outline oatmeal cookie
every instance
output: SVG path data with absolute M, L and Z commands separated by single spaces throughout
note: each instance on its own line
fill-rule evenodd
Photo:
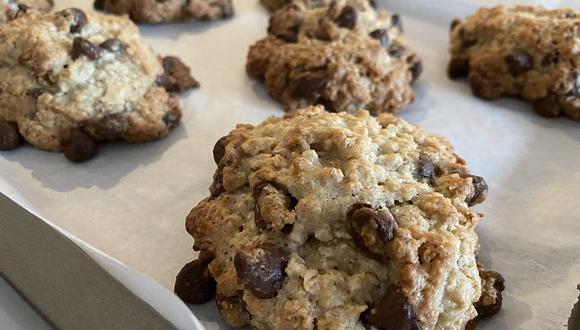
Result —
M 261 4 L 267 9 L 272 12 L 273 12 L 279 9 L 292 2 L 299 2 L 310 8 L 312 7 L 325 6 L 329 5 L 333 1 L 337 0 L 260 0 Z M 368 0 L 372 7 L 376 7 L 375 0 Z
M 468 77 L 474 95 L 490 100 L 505 96 L 518 97 L 533 104 L 535 112 L 546 117 L 554 117 L 564 114 L 575 120 L 580 120 L 580 56 L 577 50 L 580 44 L 579 31 L 580 18 L 576 12 L 570 9 L 562 9 L 548 10 L 539 6 L 518 6 L 512 7 L 499 6 L 491 8 L 482 8 L 463 22 L 456 20 L 452 23 L 451 34 L 451 58 L 448 68 L 448 73 L 451 78 Z
M 184 21 L 214 20 L 228 18 L 234 15 L 232 0 L 166 0 L 162 1 L 156 0 L 125 0 L 121 1 L 111 0 L 95 0 L 94 5 L 95 9 L 102 10 L 119 15 L 127 14 L 134 21 L 138 23 L 158 23 Z
M 16 148 L 21 140 L 18 135 L 37 148 L 63 152 L 72 161 L 84 161 L 96 154 L 98 141 L 123 139 L 130 143 L 146 142 L 162 138 L 179 122 L 181 115 L 179 97 L 173 94 L 199 85 L 190 75 L 188 67 L 175 57 L 162 58 L 142 42 L 136 27 L 128 18 L 87 13 L 75 8 L 48 15 L 32 9 L 19 13 L 18 17 L 0 27 L 0 136 L 2 150 Z
M 20 11 L 24 11 L 28 8 L 32 8 L 43 11 L 49 11 L 54 6 L 53 0 L 0 0 L 0 24 L 4 23 L 15 18 Z
M 398 112 L 415 99 L 411 85 L 418 77 L 423 69 L 417 55 L 406 47 L 402 35 L 401 16 L 374 11 L 365 0 L 337 0 L 327 6 L 308 8 L 300 2 L 292 3 L 279 10 L 271 16 L 267 37 L 259 41 L 249 49 L 246 70 L 251 77 L 263 82 L 271 96 L 291 110 L 314 104 L 322 104 L 330 112 L 354 112 L 360 108 L 366 108 L 373 114 L 384 112 Z
M 200 293 L 183 295 L 197 298 L 215 285 L 217 306 L 225 321 L 235 327 L 250 326 L 257 329 L 365 329 L 371 326 L 380 329 L 461 329 L 478 315 L 475 305 L 482 295 L 482 283 L 475 256 L 478 240 L 475 228 L 482 216 L 469 207 L 485 200 L 487 185 L 481 177 L 469 174 L 464 162 L 444 138 L 432 135 L 388 113 L 373 117 L 364 109 L 352 113 L 327 113 L 320 105 L 292 112 L 283 118 L 272 117 L 257 126 L 240 125 L 217 143 L 214 149 L 214 159 L 218 165 L 210 191 L 211 196 L 201 201 L 187 217 L 186 228 L 194 239 L 194 249 L 202 252 L 194 273 L 203 275 L 189 278 L 189 290 L 196 286 Z M 213 282 L 199 283 L 206 273 L 205 264 Z

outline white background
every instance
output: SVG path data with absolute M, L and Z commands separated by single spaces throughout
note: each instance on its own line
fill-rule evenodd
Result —
M 184 229 L 184 218 L 192 207 L 207 194 L 215 166 L 211 153 L 214 142 L 238 123 L 257 123 L 271 115 L 282 115 L 280 107 L 269 99 L 262 87 L 249 79 L 244 68 L 248 47 L 265 34 L 268 15 L 254 0 L 237 0 L 236 5 L 237 15 L 231 20 L 213 23 L 167 25 L 141 28 L 145 38 L 159 53 L 177 55 L 190 65 L 202 88 L 183 96 L 184 116 L 182 124 L 165 140 L 149 144 L 133 146 L 120 143 L 103 147 L 95 160 L 82 165 L 68 163 L 62 155 L 40 151 L 27 147 L 0 155 L 0 191 L 29 204 L 42 215 L 99 249 L 149 276 L 171 291 L 175 275 L 183 264 L 193 259 L 192 242 Z M 490 322 L 484 323 L 484 329 L 558 329 L 565 324 L 577 294 L 575 287 L 580 281 L 580 219 L 577 202 L 580 191 L 580 124 L 566 119 L 547 120 L 535 116 L 527 105 L 515 100 L 502 100 L 491 103 L 472 98 L 466 83 L 449 81 L 444 73 L 448 58 L 448 25 L 452 18 L 469 14 L 475 10 L 475 2 L 489 4 L 501 1 L 389 1 L 383 2 L 379 6 L 401 12 L 409 43 L 423 58 L 426 70 L 416 88 L 418 99 L 401 116 L 431 131 L 448 137 L 474 173 L 485 177 L 490 187 L 487 201 L 476 208 L 487 215 L 479 227 L 482 260 L 507 278 L 508 288 L 504 296 L 504 310 Z M 57 7 L 77 6 L 90 11 L 90 1 L 57 1 Z M 209 312 L 201 314 L 201 320 L 209 321 L 216 316 L 208 306 Z M 545 1 L 550 6 L 559 1 Z

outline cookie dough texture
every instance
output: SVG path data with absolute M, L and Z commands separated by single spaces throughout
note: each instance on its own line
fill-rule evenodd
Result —
M 48 11 L 54 6 L 53 0 L 0 0 L 0 24 L 4 23 L 12 19 L 14 19 L 20 10 L 25 7 L 32 8 L 43 11 Z
M 451 59 L 448 70 L 452 78 L 468 76 L 474 94 L 485 99 L 494 99 L 504 96 L 518 97 L 532 103 L 536 112 L 541 115 L 551 117 L 556 116 L 562 113 L 575 120 L 580 120 L 580 101 L 579 97 L 580 83 L 580 56 L 577 49 L 580 45 L 578 27 L 580 20 L 578 13 L 568 9 L 547 10 L 543 7 L 519 6 L 512 7 L 498 6 L 491 8 L 482 8 L 463 22 L 457 21 L 452 24 L 451 39 Z
M 367 111 L 333 114 L 315 106 L 293 112 L 282 118 L 270 118 L 257 126 L 240 125 L 217 143 L 213 154 L 218 165 L 210 197 L 203 200 L 188 215 L 186 227 L 195 240 L 194 249 L 214 259 L 209 263 L 210 273 L 217 283 L 217 301 L 220 312 L 227 322 L 236 327 L 247 325 L 260 329 L 363 329 L 370 324 L 378 328 L 397 329 L 461 329 L 477 315 L 474 305 L 481 296 L 481 283 L 474 254 L 478 243 L 475 227 L 482 216 L 467 207 L 484 199 L 483 179 L 469 174 L 463 162 L 444 138 L 432 135 L 390 114 L 373 117 Z
M 97 141 L 122 139 L 132 143 L 151 141 L 164 137 L 181 117 L 179 98 L 157 84 L 166 76 L 163 65 L 167 64 L 150 48 L 142 43 L 136 26 L 128 18 L 95 14 L 86 14 L 78 9 L 69 9 L 53 14 L 46 14 L 30 9 L 0 28 L 0 116 L 0 121 L 16 123 L 23 138 L 37 148 L 62 152 L 63 144 L 67 143 L 73 132 L 81 132 L 84 140 L 90 138 Z
M 227 18 L 232 16 L 234 12 L 232 0 L 166 0 L 162 1 L 156 0 L 95 0 L 94 5 L 95 9 L 103 10 L 118 15 L 128 15 L 134 21 L 140 23 L 157 23 L 183 21 L 212 20 Z
M 330 4 L 333 0 L 260 0 L 263 6 L 267 8 L 269 11 L 273 12 L 279 9 L 292 2 L 301 3 L 305 5 L 305 6 L 309 8 L 321 6 L 326 6 Z M 375 0 L 368 0 L 370 4 L 374 7 L 375 5 Z
M 401 18 L 397 15 L 375 11 L 366 0 L 337 0 L 329 5 L 309 8 L 300 2 L 291 3 L 273 14 L 270 19 L 267 37 L 259 41 L 250 48 L 246 68 L 251 77 L 263 82 L 269 94 L 289 110 L 293 110 L 312 104 L 322 104 L 331 112 L 353 112 L 364 107 L 374 114 L 385 112 L 398 112 L 415 99 L 411 85 L 421 72 L 421 63 L 416 54 L 406 48 L 402 33 Z

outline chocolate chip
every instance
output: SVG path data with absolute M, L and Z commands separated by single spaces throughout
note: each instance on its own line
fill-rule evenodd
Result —
M 18 128 L 17 124 L 9 122 L 4 121 L 0 121 L 0 151 L 7 151 L 12 150 L 17 148 L 21 145 L 23 141 Z
M 524 51 L 519 50 L 505 57 L 505 62 L 511 75 L 515 77 L 530 70 L 533 66 L 533 59 L 531 55 Z
M 469 206 L 472 206 L 483 202 L 486 198 L 488 190 L 488 187 L 484 179 L 480 176 L 470 175 L 472 179 L 472 183 L 474 190 L 468 197 L 467 195 L 466 201 Z
M 184 302 L 190 304 L 200 304 L 208 302 L 215 296 L 216 290 L 216 283 L 210 273 L 208 268 L 209 260 L 202 260 L 198 259 L 186 264 L 177 275 L 174 290 L 175 294 Z
M 358 203 L 352 206 L 351 210 L 348 212 L 347 217 L 350 223 L 350 233 L 355 243 L 358 247 L 375 255 L 380 256 L 386 256 L 387 252 L 387 244 L 394 239 L 394 232 L 397 226 L 395 219 L 388 209 L 384 209 L 376 210 L 367 204 Z
M 182 115 L 180 110 L 177 108 L 173 108 L 171 109 L 165 113 L 162 119 L 165 124 L 166 124 L 168 128 L 172 128 L 177 126 L 179 124 Z
M 480 77 L 476 76 L 473 76 L 469 77 L 470 88 L 474 96 L 476 96 L 484 99 L 488 99 L 490 97 L 486 97 L 486 95 L 484 95 L 484 88 L 485 84 L 484 80 Z
M 534 102 L 533 107 L 534 111 L 538 114 L 542 116 L 551 118 L 559 116 L 562 111 L 562 109 L 558 101 L 557 96 L 553 94 L 550 94 L 546 97 L 538 100 Z
M 81 55 L 85 55 L 89 60 L 93 60 L 97 59 L 98 55 L 99 55 L 100 51 L 99 47 L 91 42 L 87 39 L 80 37 L 76 37 L 73 41 L 73 46 L 71 56 L 73 60 L 77 60 Z
M 200 86 L 199 82 L 192 77 L 190 68 L 182 62 L 179 58 L 171 56 L 163 57 L 163 63 L 164 73 L 157 78 L 156 83 L 163 87 L 169 92 L 180 93 L 192 88 L 196 88 Z
M 246 304 L 239 295 L 235 295 L 230 297 L 223 296 L 218 294 L 216 297 L 216 306 L 220 314 L 227 324 L 237 329 L 242 328 L 250 323 L 251 318 L 249 313 L 246 308 Z
M 383 298 L 371 308 L 363 313 L 362 318 L 370 325 L 382 329 L 413 330 L 421 330 L 422 328 L 418 320 L 416 320 L 411 306 L 408 302 L 405 296 L 399 287 L 395 285 L 390 285 L 387 290 Z
M 448 77 L 451 79 L 455 79 L 467 76 L 469 71 L 469 63 L 467 59 L 457 58 L 451 58 L 451 59 L 448 65 L 447 70 Z
M 379 41 L 382 47 L 386 49 L 389 45 L 389 37 L 388 33 L 386 29 L 379 29 L 372 31 L 369 35 L 370 37 Z
M 90 129 L 99 140 L 104 140 L 113 141 L 119 139 L 125 130 L 127 125 L 126 118 L 121 114 L 111 114 L 103 117 L 88 125 L 88 130 Z
M 411 55 L 406 61 L 410 64 L 409 69 L 412 75 L 412 78 L 411 83 L 412 83 L 416 82 L 422 73 L 423 72 L 423 68 L 422 61 L 415 55 Z
M 557 63 L 559 59 L 559 53 L 556 51 L 550 51 L 544 56 L 541 62 L 542 66 L 546 67 L 547 66 Z
M 96 155 L 98 151 L 98 147 L 96 143 L 91 138 L 88 134 L 81 130 L 77 129 L 78 130 L 72 130 L 68 139 L 63 146 L 63 151 L 67 159 L 74 162 L 83 162 L 88 160 L 92 158 Z
M 398 32 L 403 32 L 403 29 L 402 20 L 398 14 L 395 14 L 391 16 L 391 26 L 397 27 L 396 28 L 400 31 Z
M 280 32 L 276 34 L 276 37 L 289 43 L 296 43 L 298 40 L 298 36 L 300 28 L 300 24 L 296 24 L 291 27 L 285 31 Z
M 128 48 L 128 44 L 118 39 L 114 38 L 111 38 L 104 41 L 104 42 L 100 44 L 100 47 L 109 51 L 114 52 L 118 52 L 126 50 Z
M 459 32 L 460 38 L 462 42 L 462 47 L 465 48 L 469 48 L 474 46 L 478 41 L 478 39 L 474 37 L 468 35 L 465 29 L 461 28 Z
M 95 0 L 93 8 L 99 10 L 104 10 L 107 1 L 105 0 Z
M 420 178 L 426 178 L 431 179 L 435 177 L 435 171 L 433 161 L 426 156 L 425 155 L 421 155 L 417 166 L 418 174 Z
M 451 23 L 450 27 L 450 31 L 454 31 L 456 27 L 460 24 L 461 24 L 461 21 L 458 19 L 454 19 Z
M 218 140 L 214 146 L 213 150 L 213 154 L 214 160 L 216 164 L 219 164 L 221 160 L 224 156 L 225 154 L 225 150 L 227 142 L 227 136 L 224 136 Z
M 358 17 L 358 15 L 356 9 L 351 6 L 348 5 L 343 7 L 343 8 L 338 16 L 334 21 L 338 26 L 344 28 L 353 29 L 356 25 Z
M 406 50 L 406 48 L 402 45 L 400 43 L 394 42 L 389 46 L 388 51 L 389 55 L 390 55 L 396 58 L 399 58 L 403 56 Z
M 68 13 L 73 17 L 73 22 L 70 26 L 70 32 L 73 33 L 80 33 L 88 21 L 86 14 L 81 9 L 75 8 L 71 8 L 64 11 Z
M 503 299 L 502 294 L 506 287 L 505 280 L 503 276 L 497 272 L 484 270 L 482 266 L 478 263 L 478 267 L 482 285 L 482 294 L 478 302 L 474 304 L 475 307 L 478 313 L 478 317 L 485 318 L 497 314 L 501 308 Z
M 305 73 L 290 82 L 289 89 L 289 93 L 290 97 L 295 98 L 300 98 L 308 100 L 312 100 L 316 98 L 316 96 L 325 86 L 328 80 L 327 72 L 315 72 L 313 73 Z
M 254 219 L 256 226 L 263 229 L 276 230 L 281 230 L 284 225 L 294 223 L 294 215 L 290 212 L 295 208 L 297 201 L 283 187 L 279 187 L 277 184 L 269 182 L 263 182 L 258 184 L 254 188 L 253 195 L 255 203 L 254 214 Z
M 225 189 L 223 185 L 223 165 L 219 165 L 214 175 L 212 184 L 209 189 L 212 197 L 216 197 L 220 195 L 221 193 L 225 191 Z
M 328 98 L 321 97 L 320 96 L 314 104 L 318 104 L 323 106 L 326 111 L 332 113 L 336 113 L 337 111 L 332 101 L 327 99 Z
M 376 1 L 374 0 L 369 0 L 369 5 L 374 8 L 376 9 L 377 7 Z
M 258 298 L 265 299 L 275 297 L 280 289 L 282 288 L 285 276 L 285 270 L 287 263 L 287 254 L 279 247 L 270 243 L 263 243 L 255 248 L 238 252 L 235 256 L 234 260 L 234 264 L 238 278 L 247 286 L 254 296 Z

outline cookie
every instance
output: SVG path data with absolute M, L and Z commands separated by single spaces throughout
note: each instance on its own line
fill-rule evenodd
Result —
M 37 9 L 43 11 L 48 11 L 54 6 L 53 0 L 0 0 L 0 24 L 4 23 L 15 18 L 19 11 L 24 10 L 28 8 L 32 8 Z
M 100 10 L 119 15 L 128 15 L 134 21 L 138 23 L 157 23 L 187 21 L 202 21 L 222 19 L 232 17 L 234 13 L 232 0 L 166 0 L 162 1 L 156 0 L 126 0 L 122 1 L 110 0 L 95 0 L 94 4 L 94 8 Z
M 366 108 L 373 114 L 399 111 L 415 99 L 411 85 L 420 75 L 422 68 L 418 56 L 406 47 L 402 35 L 402 25 L 400 16 L 375 11 L 366 0 L 338 0 L 327 6 L 309 8 L 298 2 L 290 4 L 271 15 L 267 37 L 259 41 L 250 48 L 246 68 L 251 77 L 264 83 L 269 94 L 289 110 L 297 109 L 311 104 L 322 104 L 330 112 L 354 112 L 360 108 Z
M 279 9 L 292 2 L 299 2 L 310 8 L 314 7 L 323 6 L 328 6 L 331 2 L 336 0 L 260 0 L 261 4 L 267 9 L 272 12 L 273 12 Z M 372 7 L 376 7 L 375 0 L 368 0 Z
M 512 7 L 498 6 L 491 8 L 482 8 L 463 22 L 457 20 L 453 22 L 451 30 L 451 59 L 448 66 L 448 73 L 451 78 L 468 77 L 473 94 L 484 99 L 491 100 L 504 96 L 517 97 L 533 104 L 533 108 L 540 116 L 555 117 L 564 114 L 573 120 L 580 120 L 580 70 L 580 57 L 576 50 L 578 43 L 575 37 L 580 19 L 577 13 L 570 9 L 548 10 L 539 6 L 518 6 Z
M 479 263 L 477 264 L 482 284 L 482 294 L 479 300 L 475 305 L 478 315 L 477 317 L 468 322 L 465 329 L 470 330 L 475 329 L 480 319 L 488 318 L 498 313 L 502 307 L 503 299 L 502 293 L 506 287 L 506 281 L 502 275 L 494 271 L 488 271 Z
M 469 174 L 464 162 L 444 138 L 433 135 L 386 112 L 374 118 L 365 110 L 349 113 L 328 113 L 319 105 L 291 112 L 283 118 L 272 117 L 257 126 L 240 125 L 217 143 L 213 151 L 217 167 L 209 196 L 193 208 L 186 221 L 186 228 L 194 239 L 194 246 L 208 262 L 207 269 L 216 283 L 216 303 L 225 321 L 235 327 L 250 326 L 257 329 L 363 329 L 373 326 L 379 329 L 461 329 L 478 314 L 474 305 L 480 300 L 482 289 L 475 256 L 478 240 L 475 228 L 482 216 L 468 207 L 485 200 L 487 185 L 481 177 Z
M 0 99 L 0 141 L 7 141 L 4 150 L 16 148 L 18 139 L 13 137 L 15 133 L 35 147 L 46 150 L 63 152 L 71 161 L 86 161 L 97 153 L 97 142 L 122 139 L 130 143 L 146 142 L 163 138 L 181 119 L 181 109 L 179 99 L 174 93 L 198 86 L 197 82 L 191 77 L 189 68 L 175 57 L 162 58 L 142 42 L 137 27 L 128 19 L 124 17 L 91 14 L 72 8 L 53 14 L 47 14 L 31 9 L 19 13 L 17 18 L 5 24 L 0 31 Z

